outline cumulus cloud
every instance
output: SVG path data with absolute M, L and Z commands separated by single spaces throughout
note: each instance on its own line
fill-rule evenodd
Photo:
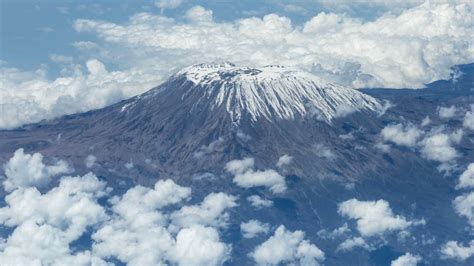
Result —
M 124 164 L 124 165 L 126 169 L 130 170 L 134 168 L 134 164 L 133 161 L 130 161 Z
M 292 163 L 293 161 L 293 157 L 288 155 L 289 154 L 285 154 L 281 156 L 278 161 L 276 165 L 280 168 L 288 165 Z
M 260 222 L 261 221 L 255 220 L 249 220 L 248 222 L 242 223 L 241 222 L 240 229 L 244 238 L 253 238 L 258 235 L 261 234 L 267 234 L 270 228 L 269 224 Z
M 337 157 L 331 149 L 325 145 L 320 143 L 314 145 L 315 151 L 317 156 L 323 158 L 330 160 L 332 160 L 336 158 Z
M 399 215 L 394 215 L 387 201 L 383 200 L 371 201 L 360 201 L 356 199 L 350 199 L 339 204 L 338 211 L 341 215 L 357 221 L 357 228 L 361 235 L 370 237 L 371 236 L 382 235 L 389 232 L 398 231 L 404 231 L 413 225 L 424 224 L 424 220 L 418 221 L 414 221 L 408 220 L 404 217 Z
M 107 218 L 105 209 L 97 203 L 98 199 L 106 195 L 105 183 L 101 181 L 93 173 L 80 177 L 63 177 L 58 186 L 42 195 L 35 187 L 18 188 L 5 197 L 6 206 L 0 209 L 0 224 L 14 229 L 4 244 L 0 246 L 0 261 L 9 265 L 15 265 L 19 264 L 31 265 L 31 263 L 46 264 L 50 265 L 56 263 L 89 264 L 93 262 L 104 265 L 102 260 L 94 256 L 88 251 L 75 253 L 69 248 L 70 243 L 76 240 L 84 234 L 88 228 Z
M 75 20 L 73 27 L 78 32 L 93 33 L 99 40 L 95 45 L 89 41 L 79 41 L 73 45 L 80 49 L 90 60 L 83 65 L 71 64 L 61 77 L 49 80 L 43 68 L 30 72 L 4 66 L 0 70 L 2 89 L 0 93 L 0 105 L 5 115 L 0 118 L 0 128 L 13 128 L 21 125 L 72 113 L 99 108 L 140 93 L 159 84 L 172 72 L 187 65 L 224 59 L 241 65 L 258 66 L 273 64 L 287 65 L 300 68 L 347 85 L 358 87 L 386 87 L 403 88 L 422 87 L 429 82 L 450 77 L 453 65 L 473 62 L 474 54 L 468 41 L 474 33 L 471 20 L 472 4 L 458 1 L 443 3 L 430 1 L 407 9 L 398 14 L 388 13 L 371 21 L 365 21 L 342 14 L 320 13 L 307 21 L 302 26 L 294 25 L 289 18 L 272 14 L 259 18 L 255 17 L 223 22 L 217 22 L 212 19 L 212 11 L 196 6 L 186 12 L 187 24 L 165 16 L 148 13 L 139 13 L 131 16 L 128 22 L 118 24 L 101 20 L 81 19 Z M 182 0 L 156 1 L 158 8 L 173 8 L 179 6 Z M 109 71 L 98 62 L 108 62 L 120 68 L 115 71 Z
M 377 143 L 373 146 L 381 151 L 381 152 L 385 153 L 389 153 L 391 148 L 392 147 L 388 144 L 385 144 L 381 142 L 379 142 Z
M 273 206 L 273 201 L 266 199 L 263 198 L 257 195 L 253 195 L 246 198 L 251 203 L 251 205 L 258 209 L 265 207 L 269 207 Z
M 322 229 L 319 231 L 318 232 L 318 236 L 322 238 L 329 239 L 333 239 L 337 237 L 342 236 L 349 232 L 350 232 L 350 230 L 346 222 L 344 225 L 331 231 L 327 231 L 326 229 Z
M 347 239 L 340 244 L 337 249 L 339 251 L 349 251 L 353 250 L 356 247 L 360 247 L 364 249 L 369 250 L 371 249 L 371 246 L 368 244 L 366 242 L 362 237 L 353 237 L 355 238 L 351 238 Z
M 336 118 L 340 118 L 345 117 L 355 112 L 356 111 L 352 106 L 344 104 L 337 106 L 335 116 Z
M 88 155 L 85 160 L 84 162 L 86 167 L 88 168 L 92 168 L 94 166 L 97 159 L 96 156 L 92 155 Z
M 274 193 L 282 193 L 286 191 L 287 187 L 286 188 L 285 178 L 276 171 L 271 169 L 262 171 L 257 170 L 256 172 L 253 168 L 255 163 L 253 158 L 247 158 L 240 160 L 233 160 L 227 163 L 225 169 L 230 173 L 234 175 L 233 183 L 234 181 L 238 186 L 246 188 L 263 186 L 268 188 Z
M 457 186 L 456 187 L 457 189 L 468 188 L 474 188 L 474 163 L 470 163 L 472 164 L 469 164 L 466 170 L 461 174 L 459 178 L 459 182 Z
M 109 204 L 101 205 L 99 200 L 109 196 L 111 190 L 91 172 L 83 176 L 62 176 L 57 186 L 44 193 L 39 192 L 34 181 L 15 187 L 5 198 L 4 207 L 0 208 L 0 226 L 11 228 L 11 232 L 0 244 L 0 261 L 7 265 L 110 265 L 108 260 L 112 258 L 129 265 L 160 265 L 164 264 L 183 265 L 221 265 L 230 258 L 231 245 L 220 241 L 219 228 L 225 226 L 228 218 L 227 209 L 236 206 L 236 198 L 223 193 L 211 193 L 198 205 L 182 206 L 191 197 L 191 188 L 179 186 L 171 180 L 160 180 L 151 188 L 140 186 L 132 187 L 123 194 L 109 198 Z M 46 166 L 31 168 L 42 164 L 42 157 L 39 153 L 28 157 L 21 150 L 13 156 L 11 162 L 20 158 L 30 164 L 30 169 L 22 175 L 40 175 Z M 91 244 L 77 251 L 74 243 L 83 237 L 91 238 Z
M 422 259 L 420 256 L 411 254 L 412 253 L 407 253 L 403 255 L 391 262 L 391 266 L 416 266 Z
M 454 117 L 456 114 L 457 110 L 456 106 L 452 105 L 454 106 L 446 107 L 439 107 L 438 110 L 438 114 L 440 118 L 444 119 L 448 119 Z
M 227 209 L 229 209 L 237 206 L 236 197 L 221 192 L 219 193 L 212 193 L 205 197 L 201 204 L 198 205 L 184 206 L 179 210 L 171 214 L 171 218 L 174 225 L 181 227 L 188 226 L 194 224 L 198 224 L 206 226 L 223 227 L 227 225 L 228 216 Z
M 450 259 L 454 259 L 460 261 L 464 261 L 474 255 L 474 240 L 473 240 L 466 246 L 461 243 L 456 242 L 458 241 L 449 241 L 442 247 L 441 252 L 443 258 Z
M 110 200 L 114 216 L 108 222 L 103 224 L 92 236 L 95 242 L 93 248 L 94 252 L 102 257 L 108 257 L 113 256 L 130 265 L 157 265 L 170 262 L 188 266 L 192 261 L 196 265 L 218 265 L 228 259 L 231 247 L 221 241 L 217 229 L 206 225 L 213 225 L 220 226 L 225 219 L 220 215 L 226 215 L 222 212 L 229 204 L 226 197 L 223 193 L 211 194 L 206 197 L 200 205 L 184 206 L 179 210 L 169 214 L 165 213 L 164 208 L 169 208 L 190 198 L 191 189 L 177 185 L 171 180 L 161 180 L 156 183 L 153 189 L 137 186 L 130 189 L 121 197 L 115 197 Z M 173 226 L 168 227 L 172 221 Z
M 207 155 L 223 150 L 223 146 L 225 142 L 223 138 L 222 139 L 221 137 L 214 141 L 213 141 L 208 145 L 204 145 L 202 146 L 193 154 L 195 158 L 201 158 Z
M 455 199 L 453 202 L 456 211 L 459 215 L 464 217 L 468 219 L 469 224 L 474 227 L 474 192 L 470 192 L 457 197 Z
M 409 125 L 397 124 L 393 124 L 387 126 L 382 129 L 381 135 L 384 141 L 388 141 L 396 144 L 402 146 L 412 147 L 416 145 L 417 140 L 422 136 L 423 132 L 422 130 L 415 126 L 410 124 Z
M 229 259 L 231 250 L 230 245 L 220 242 L 219 233 L 213 228 L 196 225 L 191 227 L 182 229 L 178 234 L 176 238 L 176 246 L 173 250 L 171 257 L 180 265 L 200 265 L 204 266 L 209 265 L 223 265 L 224 262 Z
M 459 152 L 455 149 L 454 145 L 459 144 L 465 132 L 461 129 L 451 132 L 447 132 L 446 128 L 442 127 L 435 128 L 429 132 L 426 133 L 416 125 L 409 123 L 405 125 L 401 123 L 398 124 L 392 124 L 383 128 L 380 134 L 384 142 L 390 142 L 402 146 L 413 148 L 415 148 L 420 151 L 423 158 L 434 161 L 439 162 L 438 170 L 441 171 L 450 172 L 456 165 L 455 160 L 460 156 Z M 374 146 L 384 152 L 389 152 L 391 147 L 382 142 L 377 144 Z M 425 126 L 431 122 L 428 116 L 422 121 L 421 125 Z
M 54 164 L 49 165 L 43 164 L 43 155 L 39 153 L 29 154 L 25 154 L 24 149 L 18 149 L 5 165 L 4 167 L 6 178 L 6 180 L 2 182 L 6 191 L 11 191 L 17 188 L 22 187 L 39 186 L 37 187 L 43 186 L 49 183 L 51 177 L 71 172 L 72 170 L 70 166 L 65 161 L 61 160 L 56 161 Z
M 222 226 L 227 217 L 225 209 L 234 204 L 231 197 L 221 193 L 210 194 L 199 205 L 183 206 L 181 209 L 168 214 L 164 209 L 168 209 L 189 199 L 191 192 L 190 188 L 179 186 L 171 180 L 161 180 L 156 183 L 153 189 L 140 186 L 133 187 L 120 197 L 115 197 L 111 199 L 113 215 L 110 220 L 103 224 L 92 236 L 94 241 L 93 249 L 94 253 L 105 259 L 112 256 L 129 265 L 156 265 L 170 263 L 175 263 L 181 265 L 190 265 L 191 261 L 195 265 L 219 265 L 229 258 L 231 246 L 220 241 L 219 232 L 213 226 Z
M 466 129 L 474 130 L 474 105 L 472 105 L 470 106 L 471 110 L 466 112 L 466 113 L 463 120 L 463 127 L 468 128 Z
M 395 106 L 393 103 L 388 100 L 384 100 L 384 102 L 380 109 L 378 111 L 378 117 L 382 117 L 388 110 L 389 109 Z
M 319 249 L 318 247 L 306 240 L 304 240 L 305 234 L 303 231 L 296 231 L 292 232 L 287 230 L 282 224 L 276 230 L 273 236 L 260 245 L 256 247 L 254 251 L 248 255 L 259 265 L 276 265 L 284 263 L 287 264 L 312 265 L 318 265 L 325 260 L 324 252 Z
M 424 127 L 430 124 L 431 122 L 431 120 L 429 116 L 426 116 L 421 122 L 420 124 L 422 128 L 423 127 Z
M 450 133 L 435 133 L 431 134 L 426 137 L 420 142 L 421 148 L 421 153 L 423 157 L 429 160 L 437 161 L 441 163 L 440 170 L 450 170 L 452 167 L 453 161 L 460 156 L 459 152 L 452 146 L 460 142 L 463 134 L 463 130 L 459 130 L 448 134 Z
M 212 10 L 208 10 L 204 8 L 201 6 L 195 6 L 190 9 L 186 12 L 185 16 L 189 21 L 199 23 L 208 22 L 212 22 L 213 16 L 212 18 L 213 14 Z

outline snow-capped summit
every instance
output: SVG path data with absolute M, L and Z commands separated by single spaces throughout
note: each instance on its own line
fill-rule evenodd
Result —
M 171 80 L 186 80 L 192 83 L 190 90 L 196 90 L 202 93 L 197 95 L 189 92 L 184 94 L 182 98 L 194 96 L 194 106 L 206 103 L 210 104 L 211 110 L 224 106 L 234 122 L 239 122 L 243 115 L 248 115 L 252 121 L 256 121 L 260 118 L 275 119 L 292 119 L 309 115 L 314 116 L 320 120 L 330 122 L 333 118 L 341 116 L 351 112 L 366 110 L 373 111 L 380 107 L 379 101 L 356 90 L 326 81 L 312 74 L 297 69 L 274 65 L 256 68 L 240 67 L 228 62 L 223 63 L 201 64 L 195 65 L 185 68 L 172 76 Z

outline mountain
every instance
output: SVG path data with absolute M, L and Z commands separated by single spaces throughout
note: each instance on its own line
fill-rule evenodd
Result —
M 262 118 L 270 120 L 293 120 L 308 115 L 315 115 L 321 120 L 329 122 L 334 118 L 346 112 L 366 110 L 373 111 L 381 107 L 378 101 L 371 97 L 354 90 L 325 81 L 309 73 L 291 69 L 281 66 L 268 66 L 260 68 L 237 67 L 231 63 L 224 63 L 220 64 L 204 64 L 196 65 L 186 68 L 174 75 L 169 86 L 174 89 L 185 88 L 181 93 L 183 102 L 190 98 L 195 101 L 190 111 L 205 109 L 216 111 L 223 106 L 234 123 L 238 125 L 241 119 L 250 119 L 253 123 Z M 189 80 L 193 83 L 190 88 L 186 86 Z M 180 86 L 173 82 L 181 83 Z
M 459 176 L 474 157 L 474 131 L 465 130 L 455 147 L 457 153 L 456 166 L 448 173 L 438 170 L 439 163 L 424 157 L 420 152 L 421 138 L 412 146 L 398 145 L 382 140 L 381 131 L 388 125 L 400 124 L 416 126 L 427 134 L 445 132 L 451 133 L 463 128 L 462 116 L 474 101 L 473 88 L 474 65 L 460 66 L 463 75 L 448 81 L 438 81 L 421 90 L 401 90 L 379 89 L 356 90 L 325 81 L 308 73 L 280 66 L 271 66 L 258 68 L 238 67 L 230 63 L 195 65 L 179 71 L 162 84 L 143 94 L 105 108 L 30 125 L 13 130 L 0 130 L 0 164 L 4 164 L 19 147 L 29 153 L 40 152 L 47 158 L 61 158 L 74 166 L 75 173 L 82 174 L 92 171 L 106 181 L 113 189 L 113 193 L 120 194 L 135 184 L 150 186 L 159 179 L 172 178 L 179 184 L 192 187 L 193 199 L 202 199 L 207 193 L 220 191 L 237 196 L 241 199 L 230 215 L 228 228 L 222 232 L 222 240 L 232 244 L 232 258 L 227 265 L 252 265 L 252 260 L 246 255 L 269 236 L 251 239 L 242 238 L 239 225 L 251 219 L 257 219 L 272 225 L 284 224 L 288 229 L 305 231 L 307 238 L 325 252 L 325 265 L 390 265 L 390 261 L 407 252 L 421 254 L 426 265 L 472 265 L 474 257 L 464 262 L 440 258 L 439 248 L 448 241 L 454 240 L 466 243 L 473 239 L 466 221 L 453 207 L 453 200 L 462 193 L 455 189 Z M 409 235 L 393 233 L 385 235 L 364 237 L 370 248 L 357 247 L 350 252 L 337 249 L 344 240 L 358 237 L 356 226 L 360 221 L 344 219 L 338 211 L 340 203 L 354 198 L 359 200 L 374 201 L 381 199 L 388 201 L 396 219 L 400 215 L 418 223 L 410 227 Z M 255 171 L 265 171 L 274 176 L 276 172 L 284 176 L 287 188 L 285 193 L 278 194 L 261 187 L 238 187 L 226 167 L 229 160 L 254 158 Z M 257 210 L 245 199 L 253 194 L 272 201 L 273 207 Z M 438 107 L 458 107 L 457 115 L 449 119 L 438 117 Z M 283 155 L 291 156 L 294 160 L 283 168 L 276 164 Z M 96 157 L 95 163 L 87 168 L 85 161 L 90 154 Z M 344 227 L 342 234 L 328 234 Z M 430 117 L 429 124 L 421 125 L 426 117 Z
M 347 158 L 368 158 L 371 154 L 348 152 L 343 146 L 328 155 L 329 146 L 336 138 L 341 145 L 344 140 L 337 138 L 362 122 L 372 129 L 378 111 L 382 108 L 382 103 L 369 95 L 321 79 L 308 73 L 280 66 L 270 66 L 259 68 L 238 67 L 230 63 L 194 65 L 179 71 L 163 84 L 143 94 L 103 109 L 26 127 L 22 129 L 1 133 L 4 140 L 15 134 L 14 141 L 2 144 L 2 150 L 9 154 L 18 146 L 37 147 L 44 153 L 67 158 L 79 165 L 89 153 L 104 161 L 104 173 L 108 172 L 107 163 L 112 161 L 123 165 L 131 161 L 138 167 L 144 168 L 143 175 L 146 180 L 150 174 L 171 176 L 176 179 L 207 172 L 222 173 L 224 164 L 231 160 L 256 155 L 257 166 L 264 167 L 274 166 L 281 155 L 288 154 L 295 158 L 295 174 L 310 177 L 313 172 L 320 172 L 321 176 L 348 173 L 354 179 L 354 173 L 364 173 L 372 164 L 352 165 L 342 161 L 327 163 L 324 156 L 337 156 Z M 35 132 L 33 141 L 30 132 Z M 152 161 L 153 165 L 144 162 Z

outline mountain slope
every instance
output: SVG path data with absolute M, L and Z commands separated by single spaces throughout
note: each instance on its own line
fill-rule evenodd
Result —
M 377 112 L 381 105 L 378 100 L 361 92 L 324 81 L 308 73 L 276 66 L 260 68 L 237 67 L 229 63 L 195 65 L 178 72 L 163 84 L 143 94 L 103 109 L 26 127 L 22 130 L 1 133 L 3 139 L 11 139 L 10 134 L 15 135 L 15 141 L 2 144 L 2 149 L 7 153 L 22 143 L 29 143 L 33 131 L 35 136 L 34 146 L 38 144 L 43 153 L 57 153 L 80 164 L 89 153 L 121 165 L 131 161 L 145 169 L 139 175 L 165 175 L 177 178 L 187 178 L 199 172 L 224 173 L 223 165 L 230 160 L 247 156 L 257 156 L 257 167 L 272 167 L 282 155 L 289 154 L 295 158 L 295 174 L 315 178 L 312 173 L 319 172 L 323 176 L 336 172 L 344 176 L 344 172 L 361 174 L 371 168 L 370 163 L 357 165 L 349 163 L 351 159 L 375 157 L 364 151 L 357 154 L 342 147 L 334 149 L 330 155 L 324 155 L 336 142 L 345 143 L 338 136 L 346 133 L 358 124 L 364 123 L 368 130 L 378 128 L 376 120 Z M 323 156 L 346 157 L 348 161 L 327 162 Z M 152 160 L 154 168 L 143 162 Z M 60 133 L 60 144 L 56 141 Z

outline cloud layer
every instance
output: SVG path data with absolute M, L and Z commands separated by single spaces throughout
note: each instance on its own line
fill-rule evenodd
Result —
M 361 235 L 369 237 L 371 236 L 382 235 L 389 232 L 398 231 L 403 231 L 416 224 L 423 224 L 425 221 L 411 221 L 400 215 L 394 215 L 387 201 L 383 200 L 371 201 L 360 201 L 356 199 L 350 199 L 339 204 L 338 212 L 342 215 L 351 219 L 355 219 L 357 222 L 357 228 Z
M 324 253 L 318 247 L 306 240 L 304 241 L 305 233 L 301 231 L 295 231 L 293 232 L 286 229 L 285 226 L 281 225 L 276 230 L 273 236 L 272 236 L 260 245 L 256 247 L 254 251 L 249 255 L 253 258 L 257 265 L 277 265 L 285 263 L 285 264 L 300 265 L 319 265 L 325 258 Z
M 233 181 L 239 186 L 244 188 L 259 187 L 268 187 L 271 192 L 275 193 L 281 193 L 285 192 L 287 188 L 285 180 L 285 177 L 281 175 L 274 170 L 270 169 L 261 171 L 253 169 L 255 162 L 253 158 L 246 158 L 241 160 L 232 160 L 226 164 L 226 170 L 230 173 L 234 175 Z
M 10 192 L 5 198 L 5 206 L 0 209 L 0 226 L 11 228 L 11 233 L 0 243 L 0 261 L 7 265 L 107 265 L 107 260 L 114 258 L 129 265 L 160 265 L 165 264 L 188 265 L 221 265 L 230 258 L 231 245 L 220 241 L 220 229 L 227 226 L 228 210 L 236 206 L 236 197 L 222 193 L 210 193 L 201 202 L 194 205 L 184 205 L 191 195 L 191 188 L 180 186 L 170 180 L 160 180 L 151 188 L 136 186 L 129 189 L 122 195 L 110 197 L 111 190 L 106 183 L 91 173 L 81 176 L 64 176 L 60 178 L 59 185 L 43 193 L 36 188 L 38 178 L 43 181 L 40 185 L 47 185 L 51 174 L 62 174 L 66 168 L 55 165 L 49 166 L 43 164 L 43 156 L 38 153 L 30 155 L 19 149 L 4 167 L 8 173 L 4 185 Z M 73 243 L 90 234 L 91 247 L 81 251 L 74 250 Z M 108 198 L 108 204 L 99 203 L 99 200 Z M 26 178 L 31 175 L 36 178 Z
M 139 13 L 130 17 L 129 21 L 119 24 L 105 21 L 82 19 L 75 20 L 73 26 L 78 33 L 89 33 L 98 38 L 97 43 L 86 40 L 78 41 L 73 44 L 88 60 L 81 63 L 67 55 L 51 54 L 51 61 L 61 67 L 60 77 L 47 79 L 47 67 L 43 66 L 35 71 L 24 71 L 10 67 L 3 62 L 0 66 L 1 87 L 0 94 L 0 128 L 14 128 L 24 124 L 103 107 L 143 92 L 159 84 L 173 71 L 191 64 L 217 60 L 229 60 L 241 65 L 256 66 L 279 64 L 297 67 L 350 86 L 361 87 L 422 87 L 426 83 L 436 80 L 450 78 L 452 65 L 474 62 L 474 52 L 469 40 L 474 34 L 474 26 L 471 18 L 473 6 L 469 1 L 458 0 L 454 1 L 431 1 L 417 5 L 419 1 L 395 6 L 409 9 L 394 13 L 387 13 L 371 21 L 365 21 L 342 14 L 330 13 L 320 13 L 301 25 L 296 25 L 287 17 L 271 14 L 260 17 L 244 18 L 233 21 L 221 22 L 213 20 L 213 12 L 198 6 L 189 9 L 180 20 L 151 13 Z M 183 1 L 157 1 L 156 5 L 161 8 L 175 8 Z M 116 67 L 112 71 L 103 62 Z M 388 6 L 385 2 L 379 6 Z

